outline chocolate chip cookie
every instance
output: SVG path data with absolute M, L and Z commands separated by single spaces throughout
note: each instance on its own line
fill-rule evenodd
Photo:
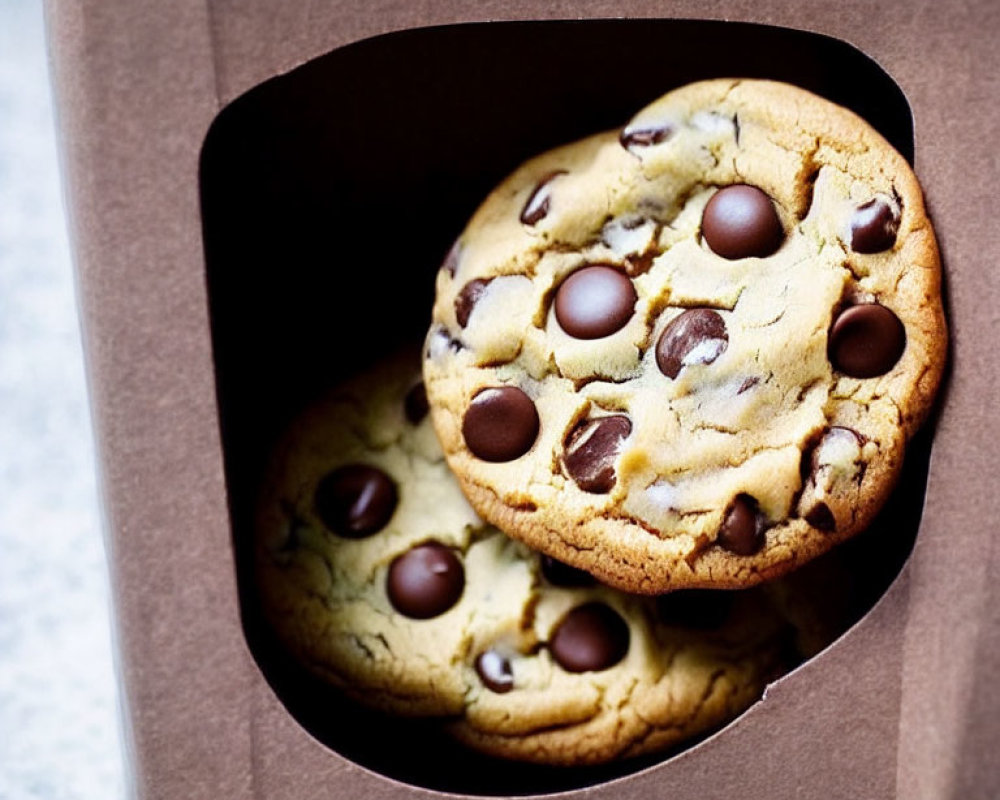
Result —
M 629 592 L 657 593 L 679 588 L 746 587 L 789 571 L 867 527 L 899 475 L 907 440 L 926 418 L 942 375 L 946 346 L 937 246 L 918 184 L 907 162 L 867 123 L 851 112 L 794 86 L 755 80 L 713 80 L 678 88 L 639 112 L 625 127 L 554 150 L 523 165 L 486 199 L 457 241 L 438 275 L 424 371 L 433 419 L 449 463 L 478 514 L 525 543 Z
M 260 497 L 255 552 L 258 597 L 265 616 L 285 648 L 304 665 L 362 703 L 398 715 L 437 717 L 456 738 L 485 753 L 546 764 L 586 764 L 657 751 L 727 722 L 760 697 L 767 682 L 830 641 L 837 629 L 807 593 L 794 588 L 796 613 L 775 585 L 738 592 L 688 591 L 659 598 L 628 595 L 598 583 L 589 574 L 532 551 L 479 519 L 448 469 L 429 420 L 420 375 L 420 353 L 416 350 L 408 356 L 390 360 L 347 384 L 299 418 L 278 447 Z

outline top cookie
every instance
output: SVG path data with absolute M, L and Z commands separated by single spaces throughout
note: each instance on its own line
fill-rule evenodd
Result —
M 906 440 L 926 417 L 942 374 L 946 345 L 937 248 L 917 181 L 905 160 L 857 115 L 798 88 L 764 80 L 711 80 L 676 89 L 640 112 L 624 127 L 549 152 L 523 165 L 485 199 L 440 270 L 424 369 L 435 429 L 464 491 L 480 515 L 531 546 L 627 591 L 657 593 L 684 587 L 742 587 L 788 571 L 865 527 L 886 498 L 900 470 Z

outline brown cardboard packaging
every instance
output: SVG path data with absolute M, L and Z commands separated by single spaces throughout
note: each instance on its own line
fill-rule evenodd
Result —
M 445 796 L 383 775 L 412 740 L 406 726 L 386 733 L 384 751 L 346 759 L 356 720 L 331 705 L 310 711 L 308 694 L 281 686 L 254 624 L 251 592 L 240 578 L 247 499 L 267 440 L 297 401 L 377 348 L 424 324 L 432 272 L 478 198 L 526 155 L 619 122 L 644 102 L 687 80 L 725 75 L 772 77 L 802 84 L 860 111 L 913 160 L 927 197 L 944 257 L 952 361 L 936 421 L 902 490 L 915 510 L 916 543 L 902 571 L 868 614 L 834 645 L 780 681 L 740 720 L 678 756 L 616 777 L 596 773 L 563 783 L 564 796 L 595 798 L 1000 798 L 1000 591 L 992 443 L 1000 441 L 1000 417 L 992 412 L 1000 355 L 990 336 L 1000 316 L 1000 226 L 996 219 L 1000 6 L 988 0 L 940 0 L 929 3 L 651 0 L 276 2 L 265 0 L 49 0 L 48 13 L 93 401 L 99 436 L 132 764 L 138 796 L 153 798 L 389 798 Z M 475 788 L 480 795 L 560 788 L 543 781 L 490 785 L 487 772 Z M 460 770 L 461 755 L 442 749 L 436 771 Z M 371 308 L 370 323 L 353 314 Z M 336 749 L 314 737 L 332 735 Z

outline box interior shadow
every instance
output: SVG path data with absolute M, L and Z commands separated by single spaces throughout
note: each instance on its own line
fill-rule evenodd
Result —
M 203 230 L 221 432 L 244 629 L 250 649 L 277 695 L 306 730 L 344 757 L 385 776 L 429 788 L 476 794 L 539 793 L 590 785 L 649 765 L 670 755 L 598 769 L 515 768 L 458 750 L 424 724 L 390 719 L 356 709 L 286 660 L 272 642 L 255 605 L 249 547 L 255 491 L 272 440 L 299 408 L 322 391 L 403 342 L 421 339 L 429 320 L 435 272 L 454 238 L 489 189 L 527 157 L 594 132 L 620 126 L 638 109 L 676 85 L 711 77 L 762 77 L 792 82 L 852 109 L 868 120 L 912 163 L 913 131 L 909 105 L 897 85 L 868 57 L 842 41 L 808 33 L 740 23 L 653 20 L 471 24 L 403 31 L 344 47 L 252 89 L 220 112 L 209 133 L 200 159 Z M 925 432 L 910 447 L 905 475 L 877 530 L 843 547 L 856 564 L 856 620 L 882 595 L 910 551 L 920 517 L 930 436 Z

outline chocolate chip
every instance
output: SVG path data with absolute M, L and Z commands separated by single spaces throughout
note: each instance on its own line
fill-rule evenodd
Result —
M 632 317 L 637 297 L 634 286 L 628 277 L 612 267 L 597 265 L 582 268 L 571 275 L 560 285 L 555 297 L 555 314 L 559 324 L 567 334 L 579 339 L 595 339 L 607 336 L 621 329 Z
M 396 485 L 391 478 L 378 468 L 361 464 L 351 464 L 336 469 L 325 476 L 317 486 L 314 497 L 316 512 L 325 525 L 336 534 L 348 538 L 362 538 L 381 530 L 391 518 L 398 502 Z
M 569 475 L 583 491 L 600 494 L 610 492 L 616 481 L 614 463 L 622 443 L 631 433 L 632 425 L 628 417 L 621 415 L 612 415 L 583 421 L 575 427 L 567 438 L 564 448 L 563 463 Z
M 567 587 L 582 587 L 594 585 L 597 581 L 588 572 L 574 567 L 547 555 L 541 555 L 541 571 L 546 580 L 554 586 Z
M 724 352 L 728 345 L 728 335 L 725 323 L 721 315 L 714 310 L 700 308 L 686 310 L 668 324 L 663 331 L 658 341 L 656 349 L 656 361 L 661 372 L 672 379 L 677 377 L 682 367 L 687 365 L 712 363 Z
M 856 208 L 851 220 L 851 248 L 856 252 L 866 254 L 876 253 L 890 249 L 895 243 L 900 221 L 898 214 L 887 201 L 881 198 L 874 198 Z
M 512 667 L 508 658 L 495 650 L 490 649 L 481 653 L 475 660 L 475 668 L 484 685 L 494 693 L 506 693 L 514 688 L 514 680 Z
M 759 513 L 757 501 L 749 495 L 739 494 L 727 509 L 717 537 L 718 543 L 725 549 L 738 555 L 752 555 L 761 549 L 765 541 L 765 528 L 763 516 Z
M 421 381 L 414 385 L 407 393 L 404 399 L 404 410 L 407 420 L 414 425 L 418 425 L 426 416 L 429 410 L 429 404 L 426 392 L 425 384 Z
M 805 515 L 805 519 L 812 527 L 825 532 L 833 532 L 836 528 L 836 521 L 829 507 L 824 503 L 820 502 L 815 506 Z
M 867 441 L 866 437 L 857 431 L 851 428 L 843 426 L 831 426 L 824 436 L 824 439 L 833 438 L 850 438 L 856 443 L 859 448 L 864 446 Z
M 454 303 L 457 321 L 463 329 L 467 326 L 469 318 L 476 304 L 482 296 L 489 283 L 489 279 L 474 279 L 465 284 L 455 299 Z
M 562 619 L 553 633 L 549 645 L 553 658 L 563 669 L 574 673 L 602 670 L 612 667 L 624 658 L 629 648 L 629 627 L 618 613 L 604 603 L 592 602 L 574 608 Z
M 619 137 L 620 144 L 625 148 L 631 151 L 635 148 L 640 148 L 658 144 L 668 139 L 674 132 L 673 126 L 666 122 L 658 123 L 640 123 L 634 126 L 630 125 L 624 128 Z
M 730 615 L 735 596 L 732 591 L 710 590 L 679 590 L 657 597 L 656 602 L 657 613 L 662 622 L 669 625 L 699 630 L 708 630 L 717 628 L 724 624 Z
M 480 390 L 472 400 L 464 416 L 462 429 L 465 442 L 471 452 L 480 459 L 492 462 L 510 461 L 521 456 L 531 448 L 539 432 L 539 417 L 533 401 L 521 390 L 515 387 L 491 387 Z
M 826 449 L 832 444 L 835 448 L 837 439 L 846 447 L 862 448 L 867 440 L 863 435 L 853 429 L 841 426 L 832 426 L 811 440 L 803 450 L 800 471 L 803 483 L 810 487 L 816 487 L 820 481 L 820 474 L 831 465 L 822 460 Z M 826 503 L 819 502 L 804 515 L 805 520 L 813 527 L 826 532 L 833 532 L 836 528 L 836 520 Z M 853 478 L 860 482 L 865 470 L 865 463 L 855 460 Z
M 776 251 L 784 238 L 784 232 L 771 199 L 760 188 L 738 183 L 721 189 L 710 199 L 703 212 L 702 233 L 712 251 L 728 260 L 754 256 L 765 257 Z
M 452 550 L 439 543 L 429 542 L 415 547 L 395 559 L 390 566 L 387 578 L 387 593 L 394 608 L 403 615 L 416 619 L 426 619 L 441 615 L 455 605 L 461 596 L 464 589 L 465 578 L 462 563 Z
M 860 447 L 864 445 L 865 439 L 862 435 L 850 428 L 839 426 L 833 426 L 823 431 L 821 435 L 817 435 L 804 446 L 800 469 L 800 475 L 803 481 L 814 480 L 815 473 L 825 466 L 820 460 L 823 445 L 832 440 L 849 438 Z
M 525 204 L 520 216 L 520 221 L 527 225 L 534 225 L 546 217 L 550 209 L 551 195 L 547 185 L 559 175 L 566 174 L 565 170 L 555 170 L 544 176 L 538 183 Z
M 441 267 L 450 277 L 454 278 L 457 272 L 462 247 L 460 240 L 456 240 L 452 245 L 445 257 Z
M 810 470 L 814 472 L 824 466 L 820 462 L 820 455 L 824 444 L 839 439 L 846 443 L 848 439 L 859 448 L 864 446 L 865 442 L 865 437 L 853 429 L 841 426 L 832 426 L 825 431 L 814 448 L 810 451 L 809 464 Z
M 904 326 L 897 316 L 889 309 L 875 302 L 850 306 L 839 315 L 831 328 L 828 347 L 828 357 L 834 369 L 856 378 L 870 378 L 885 374 L 896 364 L 905 349 L 906 337 Z

